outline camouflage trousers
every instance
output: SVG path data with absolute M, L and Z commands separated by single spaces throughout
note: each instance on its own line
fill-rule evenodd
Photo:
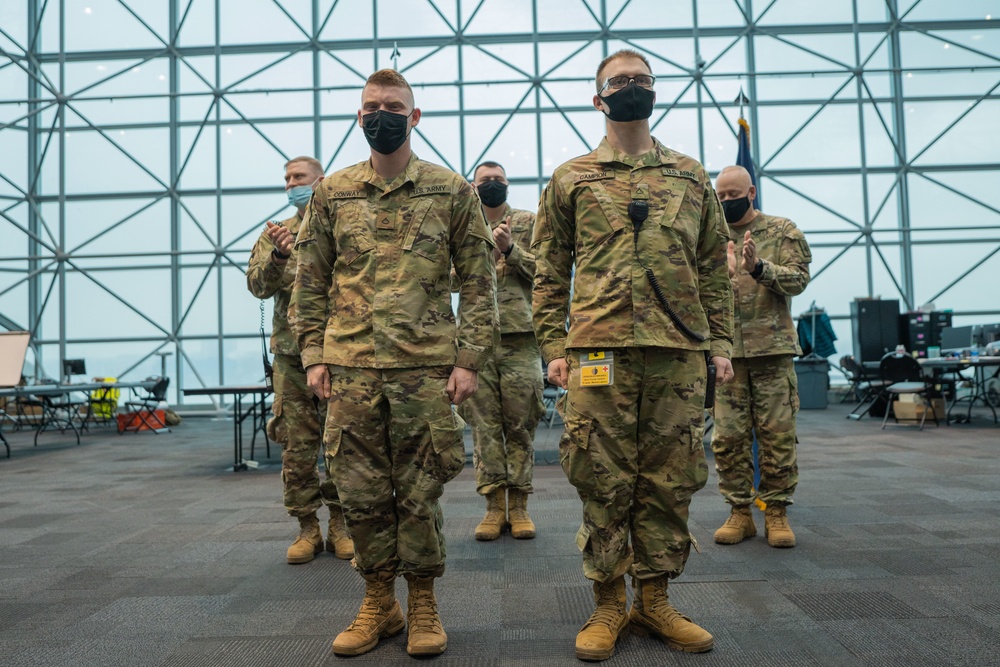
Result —
M 545 409 L 542 399 L 543 385 L 540 352 L 532 332 L 502 335 L 495 355 L 478 374 L 478 390 L 459 407 L 459 413 L 472 428 L 474 446 L 473 457 L 478 494 L 486 495 L 497 489 L 510 488 L 531 492 L 534 453 L 533 442 L 536 427 Z
M 274 398 L 272 406 L 273 417 L 267 422 L 267 435 L 282 446 L 282 476 L 284 505 L 290 515 L 300 517 L 316 512 L 322 503 L 332 508 L 339 506 L 337 489 L 327 469 L 321 483 L 317 464 L 322 442 L 322 423 L 325 418 L 325 409 L 307 386 L 305 373 L 299 356 L 275 354 L 273 363 L 274 377 Z
M 703 443 L 706 364 L 703 352 L 661 348 L 617 348 L 613 351 L 613 384 L 605 386 L 581 386 L 580 356 L 594 350 L 568 350 L 569 386 L 563 407 L 565 430 L 559 445 L 562 468 L 583 502 L 583 522 L 576 541 L 583 554 L 585 577 L 598 581 L 612 581 L 628 572 L 640 579 L 680 575 L 688 557 L 692 540 L 688 527 L 688 512 L 692 495 L 706 484 L 708 472 Z
M 762 357 L 732 359 L 735 379 L 717 390 L 712 448 L 719 477 L 720 490 L 727 503 L 736 506 L 747 506 L 757 497 L 767 504 L 790 505 L 798 481 L 796 423 L 799 402 L 796 377 L 792 356 L 787 354 Z M 755 495 L 753 488 L 752 444 L 755 432 L 758 444 L 760 483 Z
M 326 462 L 337 484 L 348 528 L 355 545 L 354 567 L 369 581 L 383 580 L 387 574 L 441 577 L 444 571 L 446 553 L 440 500 L 444 484 L 460 473 L 465 464 L 464 425 L 451 408 L 446 388 L 452 367 L 430 367 L 414 369 L 371 369 L 330 366 L 331 392 L 324 438 Z

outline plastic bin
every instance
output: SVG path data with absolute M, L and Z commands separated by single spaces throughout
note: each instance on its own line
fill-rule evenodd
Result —
M 828 405 L 829 375 L 829 362 L 824 358 L 807 358 L 793 360 L 798 382 L 798 391 L 801 409 L 826 409 Z

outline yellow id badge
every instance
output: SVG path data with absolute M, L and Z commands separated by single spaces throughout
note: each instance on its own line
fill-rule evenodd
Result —
M 606 386 L 612 385 L 614 372 L 613 359 L 613 351 L 601 351 L 581 355 L 580 364 L 580 387 Z

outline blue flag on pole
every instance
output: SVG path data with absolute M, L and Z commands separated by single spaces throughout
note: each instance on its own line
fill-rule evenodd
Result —
M 760 195 L 750 150 L 750 128 L 748 122 L 741 116 L 738 121 L 739 128 L 738 137 L 738 151 L 736 161 L 737 165 L 743 167 L 749 172 L 752 184 L 757 188 L 757 193 L 753 202 L 753 205 L 756 210 L 760 210 Z

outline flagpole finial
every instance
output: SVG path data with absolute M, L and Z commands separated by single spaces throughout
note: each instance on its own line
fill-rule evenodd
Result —
M 744 105 L 750 104 L 750 101 L 744 93 L 742 86 L 741 85 L 738 96 L 734 99 L 734 103 L 739 105 L 739 109 L 740 119 L 744 118 Z
M 401 54 L 400 54 L 396 41 L 393 44 L 393 50 L 390 56 L 393 62 L 393 69 L 398 71 L 398 60 Z

